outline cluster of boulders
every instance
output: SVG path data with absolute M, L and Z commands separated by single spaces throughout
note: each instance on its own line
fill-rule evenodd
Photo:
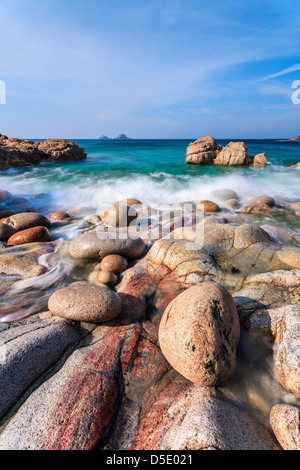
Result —
M 181 224 L 183 215 L 167 215 L 165 210 L 153 213 L 137 199 L 127 199 L 115 203 L 105 211 L 80 218 L 82 233 L 60 244 L 59 240 L 41 240 L 42 232 L 74 224 L 72 212 L 56 211 L 47 217 L 34 212 L 6 213 L 0 231 L 4 235 L 0 251 L 1 294 L 0 316 L 13 319 L 17 308 L 34 314 L 22 320 L 0 322 L 0 449 L 43 449 L 190 450 L 197 449 L 244 450 L 300 449 L 299 381 L 300 375 L 299 339 L 300 329 L 300 234 L 292 229 L 278 227 L 278 216 L 294 222 L 299 216 L 299 201 L 284 207 L 268 195 L 258 196 L 242 204 L 238 194 L 230 189 L 214 190 L 208 198 L 192 205 L 189 223 Z M 45 283 L 52 281 L 56 279 L 37 312 L 32 307 L 36 301 L 30 286 L 43 286 L 35 295 L 44 298 Z M 5 210 L 25 203 L 4 192 L 0 192 Z M 58 254 L 70 268 L 65 279 L 57 278 Z M 153 228 L 154 237 L 148 238 L 149 228 Z M 24 232 L 34 230 L 32 239 Z M 11 244 L 14 236 L 21 243 Z
M 59 162 L 83 160 L 87 156 L 83 148 L 80 147 L 75 143 L 71 141 L 60 139 L 48 139 L 42 142 L 35 142 L 31 140 L 23 140 L 16 138 L 11 138 L 0 134 L 0 171 L 6 170 L 10 168 L 15 168 L 28 166 L 39 163 L 42 161 L 53 161 Z
M 200 138 L 195 141 L 190 143 L 187 149 L 186 163 L 189 163 L 201 165 L 211 165 L 211 164 L 227 166 L 248 166 L 252 165 L 255 167 L 262 168 L 267 166 L 267 160 L 264 152 L 255 156 L 249 156 L 247 152 L 247 147 L 244 142 L 231 142 L 223 148 L 221 145 L 218 145 L 213 137 L 209 136 Z

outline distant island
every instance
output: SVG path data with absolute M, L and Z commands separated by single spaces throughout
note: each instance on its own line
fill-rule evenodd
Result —
M 300 135 L 292 139 L 292 141 L 300 141 Z
M 288 139 L 288 141 L 300 141 L 300 135 L 298 136 L 297 136 L 291 139 Z
M 132 139 L 126 136 L 126 135 L 121 133 L 121 135 L 120 133 L 117 137 L 113 138 L 110 138 L 104 135 L 100 136 L 99 139 L 100 140 L 106 140 L 104 141 L 109 140 L 130 140 Z

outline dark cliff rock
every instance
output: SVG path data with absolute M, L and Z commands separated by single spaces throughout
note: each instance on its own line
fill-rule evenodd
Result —
M 16 138 L 10 138 L 0 134 L 0 171 L 8 169 L 12 167 L 23 167 L 38 163 L 45 160 L 61 162 L 64 161 L 76 161 L 85 159 L 86 155 L 83 148 L 80 147 L 75 143 L 71 141 L 60 139 L 48 139 L 43 142 L 34 142 L 31 140 L 23 140 Z

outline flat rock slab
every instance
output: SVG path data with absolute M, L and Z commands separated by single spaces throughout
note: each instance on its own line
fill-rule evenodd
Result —
M 0 360 L 1 364 L 0 373 L 0 419 L 6 414 L 33 382 L 37 379 L 48 369 L 59 360 L 66 349 L 81 338 L 83 334 L 80 330 L 73 327 L 65 321 L 58 318 L 47 320 L 43 320 L 41 317 L 37 316 L 29 320 L 14 324 L 1 324 L 0 339 Z

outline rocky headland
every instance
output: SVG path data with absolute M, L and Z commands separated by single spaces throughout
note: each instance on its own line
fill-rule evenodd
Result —
M 242 166 L 267 167 L 267 160 L 264 153 L 259 154 L 255 156 L 249 156 L 247 152 L 247 147 L 244 142 L 231 142 L 226 146 L 224 148 L 216 143 L 216 141 L 213 137 L 209 136 L 200 138 L 195 141 L 190 143 L 187 149 L 186 163 L 202 165 L 213 165 L 211 164 L 229 166 Z
M 104 135 L 101 135 L 99 138 L 99 140 L 105 140 L 103 141 L 112 140 L 123 140 L 121 141 L 128 140 L 133 140 L 125 134 L 122 133 L 120 134 L 116 137 L 112 138 L 110 138 Z
M 45 195 L 26 197 L 0 190 L 0 273 L 1 277 L 0 326 L 0 449 L 85 450 L 95 449 L 124 450 L 261 450 L 300 449 L 299 417 L 300 395 L 300 364 L 299 347 L 300 321 L 300 240 L 299 229 L 300 201 L 281 202 L 263 194 L 244 202 L 234 190 L 213 190 L 208 199 L 183 206 L 182 214 L 151 208 L 132 198 L 116 202 L 103 213 L 82 214 L 75 208 L 37 213 L 35 203 Z M 201 146 L 204 159 L 211 159 L 218 150 L 212 139 L 207 147 Z M 70 239 L 60 237 L 60 230 L 76 227 L 76 234 Z M 239 145 L 239 151 L 244 155 L 245 148 Z
M 16 138 L 11 138 L 0 134 L 0 171 L 6 170 L 10 168 L 15 168 L 28 166 L 39 163 L 43 161 L 62 162 L 66 162 L 82 160 L 86 158 L 86 155 L 83 148 L 71 141 L 60 139 L 50 139 L 40 142 L 35 142 L 31 140 L 23 140 Z

